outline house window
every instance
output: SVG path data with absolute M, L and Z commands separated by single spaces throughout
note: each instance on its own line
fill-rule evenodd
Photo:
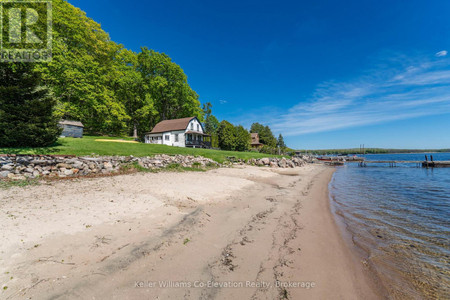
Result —
M 178 142 L 179 140 L 179 135 L 177 134 L 175 134 L 175 142 Z
M 200 131 L 200 127 L 198 123 L 197 126 L 197 131 Z
M 169 141 L 169 135 L 165 135 L 165 140 L 168 141 Z
M 194 124 L 192 122 L 190 128 L 191 126 L 191 130 L 195 129 L 194 128 Z

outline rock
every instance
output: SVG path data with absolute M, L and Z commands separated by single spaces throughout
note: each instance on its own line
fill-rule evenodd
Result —
M 104 162 L 103 164 L 105 169 L 108 169 L 113 167 L 112 163 L 110 162 Z
M 270 162 L 269 158 L 263 158 L 259 161 L 261 161 L 263 165 L 269 165 L 270 163 Z
M 28 173 L 33 173 L 34 171 L 34 169 L 32 168 L 26 168 L 24 171 Z
M 50 163 L 46 160 L 42 160 L 34 159 L 35 160 L 31 160 L 30 164 L 31 163 L 35 165 L 47 165 Z
M 65 163 L 59 163 L 55 166 L 58 168 L 72 169 L 71 168 L 73 167 L 69 164 Z
M 8 178 L 12 179 L 13 180 L 25 180 L 26 178 L 26 177 L 19 175 L 14 175 L 10 173 L 9 175 L 8 173 Z M 10 176 L 11 175 L 13 176 Z
M 74 174 L 75 173 L 71 170 L 65 170 L 63 173 L 64 175 L 69 176 Z
M 8 171 L 1 171 L 0 173 L 0 177 L 4 177 L 2 178 L 8 177 L 8 175 L 12 172 Z
M 285 158 L 284 157 L 279 161 L 278 166 L 282 168 L 286 168 L 287 166 L 287 162 Z
M 278 164 L 276 162 L 272 161 L 271 163 L 270 161 L 270 167 L 274 168 L 278 167 Z
M 40 172 L 36 170 L 37 171 L 35 171 L 31 174 L 35 177 L 38 177 L 40 174 Z
M 24 157 L 18 157 L 16 160 L 16 162 L 17 164 L 28 165 L 30 162 L 28 158 Z
M 1 168 L 2 170 L 6 170 L 9 171 L 13 169 L 15 167 L 11 164 L 5 164 L 7 165 L 3 165 Z
M 82 169 L 83 167 L 83 163 L 79 161 L 76 161 L 78 162 L 72 164 L 72 167 L 78 169 Z

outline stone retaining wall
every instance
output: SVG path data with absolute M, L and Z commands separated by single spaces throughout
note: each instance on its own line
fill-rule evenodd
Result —
M 89 157 L 59 156 L 30 156 L 2 155 L 0 158 L 0 178 L 21 179 L 41 177 L 45 176 L 52 177 L 68 177 L 115 173 L 119 172 L 121 167 L 135 163 L 139 164 L 141 167 L 149 169 L 159 169 L 164 168 L 172 164 L 178 164 L 183 167 L 203 166 L 222 166 L 209 158 L 178 155 L 174 156 L 164 155 L 159 155 L 151 157 L 115 156 Z M 286 168 L 300 166 L 304 165 L 308 159 L 302 158 L 296 158 L 290 159 L 280 158 L 263 158 L 261 159 L 251 159 L 247 161 L 239 160 L 234 163 Z

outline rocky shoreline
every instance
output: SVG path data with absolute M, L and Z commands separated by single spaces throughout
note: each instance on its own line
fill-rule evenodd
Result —
M 0 155 L 0 178 L 8 178 L 14 180 L 23 180 L 28 178 L 49 177 L 60 177 L 58 178 L 117 173 L 124 167 L 135 164 L 147 169 L 164 169 L 171 165 L 177 164 L 182 167 L 215 167 L 228 166 L 234 164 L 246 165 L 267 166 L 274 168 L 292 168 L 302 166 L 311 160 L 306 156 L 289 159 L 283 158 L 267 158 L 243 160 L 231 159 L 222 165 L 211 159 L 200 156 L 189 156 L 177 155 L 173 156 L 165 155 L 158 155 L 150 157 L 116 156 L 82 157 L 51 155 L 13 155 Z

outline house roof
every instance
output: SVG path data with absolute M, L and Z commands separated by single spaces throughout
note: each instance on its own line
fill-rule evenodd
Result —
M 197 118 L 195 117 L 189 117 L 185 118 L 169 120 L 166 120 L 162 121 L 157 124 L 156 125 L 150 133 L 159 133 L 171 131 L 181 130 L 185 130 L 189 124 L 192 119 Z
M 259 138 L 259 137 L 258 133 L 251 133 L 251 138 Z
M 69 125 L 81 127 L 85 127 L 84 126 L 81 122 L 77 121 L 67 120 L 62 120 L 58 122 L 60 123 L 58 124 L 63 125 Z

